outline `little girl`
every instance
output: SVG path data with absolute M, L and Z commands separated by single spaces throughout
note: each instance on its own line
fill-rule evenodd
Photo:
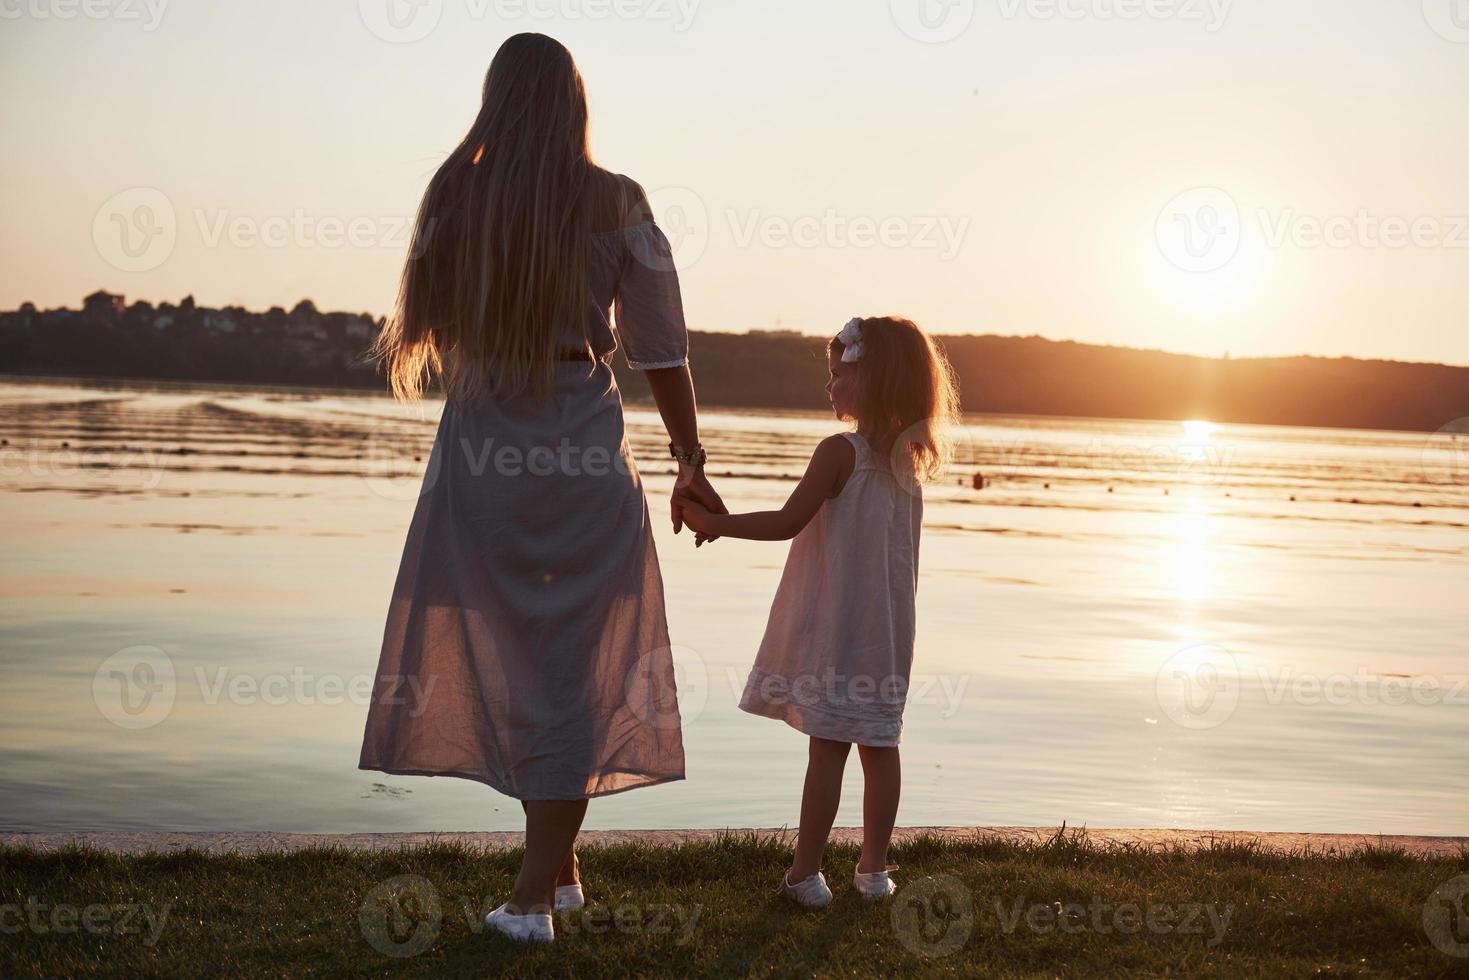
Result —
M 856 430 L 831 435 L 819 444 L 800 482 L 780 511 L 716 515 L 694 501 L 678 498 L 683 521 L 701 536 L 793 541 L 756 659 L 740 703 L 741 710 L 783 721 L 811 738 L 795 856 L 778 890 L 806 907 L 822 907 L 833 897 L 819 864 L 838 808 L 844 766 L 852 744 L 857 743 L 864 774 L 864 844 L 852 881 L 864 898 L 879 899 L 895 893 L 886 858 L 900 795 L 899 742 L 915 638 L 915 604 L 923 483 L 936 479 L 948 458 L 944 429 L 957 420 L 957 390 L 942 350 L 912 322 L 898 318 L 852 319 L 828 345 L 828 393 L 838 420 L 856 421 Z

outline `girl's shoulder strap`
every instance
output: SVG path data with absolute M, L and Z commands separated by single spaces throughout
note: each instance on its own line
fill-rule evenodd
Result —
M 848 430 L 842 433 L 853 446 L 856 457 L 854 469 L 881 468 L 876 464 L 874 451 L 867 441 L 860 433 Z

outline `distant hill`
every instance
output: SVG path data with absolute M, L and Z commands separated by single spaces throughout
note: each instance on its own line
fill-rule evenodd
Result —
M 959 335 L 940 337 L 960 379 L 963 409 L 972 412 L 1147 419 L 1207 418 L 1212 421 L 1433 431 L 1469 414 L 1469 367 L 1343 358 L 1217 359 L 1026 337 Z M 29 304 L 0 316 L 0 373 L 383 388 L 383 379 L 361 357 L 380 326 L 369 314 L 321 313 L 307 300 L 288 312 L 278 307 L 265 312 L 197 307 L 191 297 L 175 304 L 125 303 L 121 296 L 98 291 L 85 299 L 82 308 L 39 311 Z M 690 358 L 701 406 L 825 409 L 826 340 L 783 330 L 737 334 L 691 331 Z M 646 381 L 618 355 L 613 359 L 617 380 L 629 402 L 649 399 Z

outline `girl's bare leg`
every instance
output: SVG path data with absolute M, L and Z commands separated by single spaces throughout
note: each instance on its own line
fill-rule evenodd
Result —
M 794 883 L 811 876 L 819 870 L 822 855 L 839 806 L 843 771 L 851 744 L 812 737 L 810 741 L 808 764 L 803 793 L 798 836 L 793 862 L 788 874 L 788 880 Z
M 526 814 L 525 855 L 508 904 L 510 914 L 552 911 L 556 881 L 574 847 L 575 841 L 586 812 L 588 801 L 584 800 L 526 801 L 522 804 Z
M 897 814 L 901 784 L 901 771 L 898 747 L 876 747 L 859 745 L 859 755 L 864 772 L 863 847 L 856 870 L 862 873 L 871 873 L 885 870 L 887 866 L 887 854 Z

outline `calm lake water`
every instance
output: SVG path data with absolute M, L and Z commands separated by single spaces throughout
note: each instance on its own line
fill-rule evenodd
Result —
M 1469 441 L 1443 435 L 1174 423 L 975 417 L 963 432 L 954 476 L 926 493 L 914 678 L 904 737 L 903 825 L 1070 825 L 1469 835 Z M 477 783 L 449 778 L 395 777 L 355 769 L 386 607 L 439 409 L 404 410 L 379 397 L 217 387 L 92 386 L 14 381 L 0 385 L 0 527 L 6 555 L 0 578 L 1 825 L 8 829 L 215 829 L 325 832 L 519 829 L 519 804 Z M 725 540 L 695 551 L 691 534 L 674 537 L 666 517 L 671 471 L 655 411 L 628 408 L 628 435 L 648 490 L 680 670 L 688 780 L 593 801 L 588 828 L 795 826 L 804 764 L 804 736 L 736 709 L 789 545 Z M 788 495 L 817 441 L 842 426 L 826 415 L 708 411 L 700 418 L 716 485 L 733 511 L 775 507 Z M 839 824 L 860 824 L 860 775 L 854 754 Z

